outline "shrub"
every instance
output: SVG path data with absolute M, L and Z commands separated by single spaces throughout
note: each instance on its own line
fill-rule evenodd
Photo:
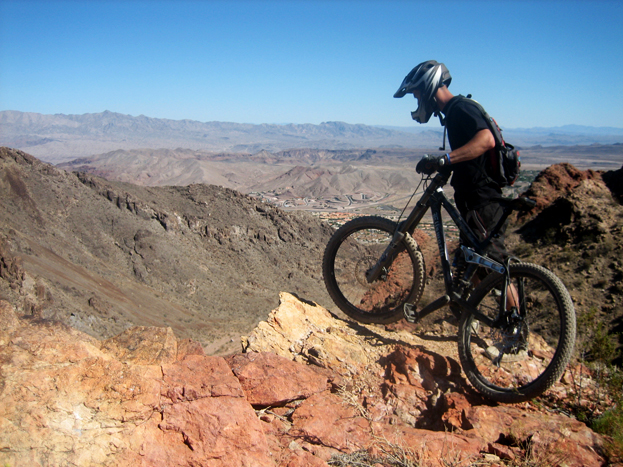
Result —
M 612 441 L 608 448 L 610 457 L 623 457 L 623 371 L 610 363 L 617 357 L 617 345 L 616 336 L 609 334 L 607 326 L 598 316 L 597 307 L 593 307 L 579 316 L 577 349 L 579 353 L 579 359 L 592 369 L 595 381 L 600 389 L 598 397 L 602 406 L 609 400 L 612 407 L 596 417 L 592 412 L 578 403 L 574 408 L 574 414 L 578 419 L 587 423 L 594 431 L 611 437 Z M 582 390 L 580 385 L 577 396 L 579 402 Z
M 623 458 L 623 371 L 616 368 L 610 368 L 609 374 L 607 380 L 609 394 L 614 398 L 614 407 L 604 413 L 592 422 L 591 428 L 597 432 L 608 436 L 612 438 L 612 445 L 610 447 L 612 457 L 616 457 Z

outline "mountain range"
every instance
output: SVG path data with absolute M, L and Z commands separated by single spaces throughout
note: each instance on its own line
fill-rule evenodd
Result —
M 255 154 L 263 150 L 272 152 L 298 148 L 327 149 L 331 150 L 365 148 L 438 148 L 442 142 L 442 127 L 384 127 L 338 122 L 324 122 L 320 124 L 253 124 L 222 122 L 205 122 L 152 118 L 142 115 L 137 117 L 108 111 L 83 115 L 43 114 L 6 110 L 0 112 L 0 145 L 21 149 L 47 162 L 58 163 L 120 149 L 157 148 L 173 149 L 182 148 L 207 151 Z M 550 128 L 505 130 L 505 137 L 517 146 L 545 145 L 610 144 L 623 142 L 623 130 L 615 128 L 596 128 L 576 126 Z

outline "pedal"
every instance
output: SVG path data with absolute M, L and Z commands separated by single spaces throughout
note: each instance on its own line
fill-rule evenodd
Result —
M 403 307 L 403 313 L 406 321 L 410 323 L 416 323 L 419 319 L 418 313 L 417 313 L 416 309 L 416 305 L 409 303 L 405 303 Z

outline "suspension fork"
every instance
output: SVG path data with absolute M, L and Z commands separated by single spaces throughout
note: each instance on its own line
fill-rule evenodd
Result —
M 447 183 L 449 177 L 449 173 L 437 173 L 430 185 L 426 189 L 409 216 L 403 223 L 399 224 L 397 229 L 389 245 L 385 250 L 375 265 L 366 272 L 366 280 L 371 283 L 381 278 L 388 270 L 394 258 L 403 249 L 402 243 L 407 233 L 412 232 L 419 223 L 431 205 L 431 200 L 437 191 Z
M 527 315 L 526 303 L 525 298 L 524 279 L 521 277 L 517 277 L 516 285 L 513 285 L 510 275 L 510 262 L 514 258 L 510 257 L 505 260 L 504 285 L 502 292 L 502 299 L 500 304 L 499 319 L 508 312 L 507 307 L 509 290 L 513 295 L 512 300 L 516 303 L 516 310 L 521 318 L 525 318 Z M 514 294 L 516 291 L 516 297 Z
M 430 206 L 429 201 L 432 194 L 429 187 L 425 192 L 421 199 L 417 203 L 414 209 L 405 221 L 399 224 L 388 247 L 384 251 L 373 267 L 368 270 L 365 274 L 367 282 L 371 283 L 382 278 L 386 273 L 390 267 L 396 255 L 404 249 L 403 242 L 407 233 L 414 230 L 421 220 Z
M 412 225 L 408 218 L 405 222 L 400 224 L 395 232 L 391 241 L 373 267 L 366 271 L 365 275 L 368 283 L 372 283 L 377 280 L 384 278 L 394 259 L 400 252 L 404 250 L 404 246 L 403 241 L 407 234 L 408 230 L 408 226 Z M 427 208 L 428 207 L 424 207 L 420 220 Z M 418 220 L 413 225 L 417 225 Z

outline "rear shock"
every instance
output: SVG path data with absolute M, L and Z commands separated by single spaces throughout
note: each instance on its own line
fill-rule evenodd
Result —
M 454 270 L 453 275 L 453 289 L 452 291 L 455 297 L 465 300 L 468 298 L 473 286 L 471 279 L 478 266 L 472 264 L 468 264 L 461 249 L 457 249 L 453 263 Z

